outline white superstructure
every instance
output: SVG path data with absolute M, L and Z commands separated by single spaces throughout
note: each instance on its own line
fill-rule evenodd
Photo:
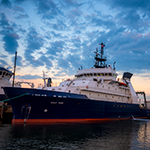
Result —
M 98 49 L 96 49 L 95 65 L 94 66 L 95 68 L 86 69 L 82 69 L 78 70 L 76 74 L 74 79 L 69 79 L 62 82 L 60 84 L 58 87 L 50 87 L 46 86 L 46 81 L 45 84 L 44 89 L 56 91 L 73 93 L 86 95 L 89 99 L 97 100 L 110 101 L 124 103 L 133 103 L 138 104 L 138 98 L 134 90 L 130 81 L 132 74 L 128 72 L 124 73 L 123 77 L 122 78 L 122 82 L 118 81 L 117 78 L 117 74 L 114 66 L 112 69 L 111 65 L 105 65 L 106 57 L 103 57 L 103 49 L 105 45 L 101 42 L 101 51 L 102 52 L 98 53 Z
M 5 86 L 11 86 L 10 79 L 13 73 L 6 69 L 2 67 L 0 67 L 0 95 L 3 95 L 4 93 L 1 87 L 5 87 L 3 86 L 7 87 Z

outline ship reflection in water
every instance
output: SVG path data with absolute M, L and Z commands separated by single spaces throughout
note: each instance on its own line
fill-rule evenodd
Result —
M 75 124 L 65 125 L 67 124 L 59 125 L 47 125 L 43 126 L 43 125 L 34 126 L 28 125 L 24 126 L 2 125 L 0 127 L 0 149 L 22 149 L 20 150 L 27 149 L 52 149 L 76 150 L 74 149 L 83 150 L 81 149 L 88 150 L 96 150 L 100 149 L 109 150 L 132 150 L 136 149 L 149 150 L 150 146 L 150 121 L 146 122 L 142 122 L 130 120 L 131 121 L 117 121 L 108 123 L 94 124 Z

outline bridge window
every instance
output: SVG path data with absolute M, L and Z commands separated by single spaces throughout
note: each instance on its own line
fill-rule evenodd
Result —
M 109 76 L 112 76 L 112 73 L 109 73 Z
M 4 76 L 6 72 L 3 72 L 3 76 Z
M 0 70 L 0 75 L 2 75 L 2 72 Z
M 105 75 L 106 76 L 108 76 L 107 72 Z

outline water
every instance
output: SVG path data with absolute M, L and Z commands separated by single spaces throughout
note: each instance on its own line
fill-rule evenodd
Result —
M 96 124 L 74 124 L 52 125 L 18 125 L 4 124 L 0 125 L 0 150 L 38 150 L 95 150 L 150 150 L 150 121 L 135 121 L 131 120 L 129 121 L 118 121 L 106 123 Z

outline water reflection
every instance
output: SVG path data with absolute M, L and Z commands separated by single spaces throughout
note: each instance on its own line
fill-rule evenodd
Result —
M 63 125 L 47 125 L 43 126 L 39 125 L 35 126 L 23 126 L 1 125 L 0 128 L 0 142 L 0 149 L 63 149 L 68 150 L 66 149 L 72 150 L 76 149 L 80 150 L 84 149 L 86 150 L 99 149 L 110 150 L 117 149 L 122 150 L 143 149 L 148 150 L 150 146 L 150 122 L 123 121 L 117 121 L 115 122 L 106 123 L 98 124 L 85 124 Z

